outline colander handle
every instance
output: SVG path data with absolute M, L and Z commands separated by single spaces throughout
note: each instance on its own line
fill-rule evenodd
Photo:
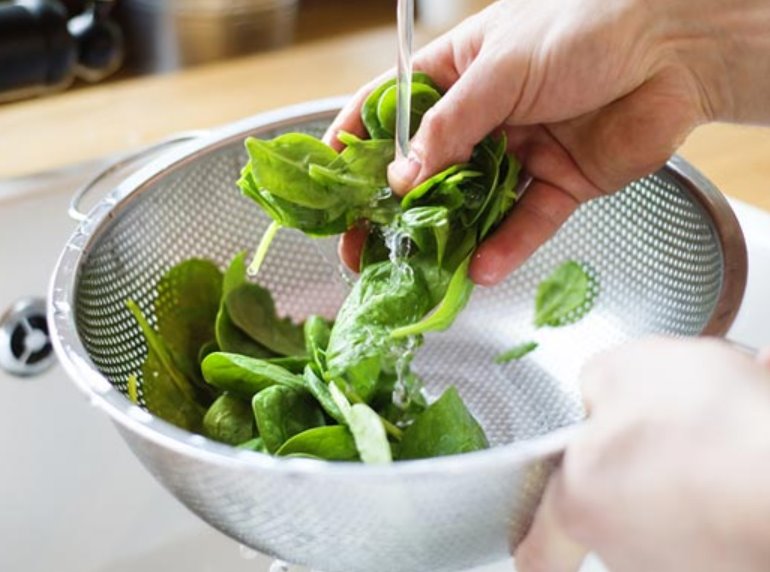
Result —
M 76 221 L 81 222 L 87 219 L 88 215 L 81 210 L 81 204 L 84 198 L 103 181 L 113 174 L 127 169 L 141 161 L 155 155 L 169 147 L 201 137 L 209 133 L 205 131 L 190 131 L 177 134 L 152 145 L 143 148 L 136 152 L 126 156 L 107 167 L 78 189 L 71 197 L 68 208 L 68 215 Z

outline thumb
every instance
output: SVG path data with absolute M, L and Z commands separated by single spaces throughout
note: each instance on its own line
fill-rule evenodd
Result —
M 516 95 L 520 86 L 515 79 L 518 75 L 514 73 L 495 73 L 495 66 L 489 57 L 480 53 L 470 66 L 449 89 L 447 93 L 423 116 L 420 127 L 411 142 L 411 150 L 408 157 L 398 159 L 389 166 L 388 175 L 391 188 L 399 195 L 405 194 L 415 186 L 436 173 L 453 164 L 469 160 L 474 146 L 488 134 L 501 125 L 510 113 L 510 102 L 519 99 Z
M 529 532 L 516 551 L 515 556 L 516 571 L 521 572 L 578 572 L 587 554 L 587 550 L 568 536 L 560 522 L 556 498 L 556 488 L 560 475 L 560 469 L 556 469 L 547 487 L 542 501 Z

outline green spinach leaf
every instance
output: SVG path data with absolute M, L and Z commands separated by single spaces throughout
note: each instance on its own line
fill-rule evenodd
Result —
M 175 361 L 188 379 L 202 387 L 203 385 L 199 367 L 198 368 L 200 348 L 215 337 L 214 328 L 222 291 L 222 274 L 214 264 L 206 260 L 190 259 L 176 265 L 163 275 L 157 286 L 157 297 L 154 304 L 158 333 L 171 353 Z
M 249 283 L 243 283 L 229 292 L 225 299 L 225 306 L 229 317 L 236 326 L 253 340 L 276 354 L 287 356 L 302 355 L 305 351 L 303 329 L 286 318 L 282 319 L 278 318 L 272 297 L 269 291 L 257 284 Z
M 503 364 L 521 359 L 533 351 L 538 348 L 538 343 L 533 341 L 528 341 L 515 346 L 508 350 L 499 354 L 495 359 L 495 363 Z
M 487 448 L 489 444 L 481 427 L 465 406 L 455 387 L 449 387 L 442 396 L 422 413 L 405 432 L 399 448 L 400 459 L 417 459 L 465 453 Z
M 275 385 L 262 390 L 253 397 L 252 406 L 259 433 L 269 453 L 276 453 L 287 440 L 294 436 L 314 427 L 324 426 L 324 419 L 322 413 L 311 396 L 305 392 L 281 385 Z
M 570 260 L 557 267 L 552 274 L 538 285 L 535 303 L 535 315 L 534 322 L 537 327 L 547 326 L 556 327 L 573 323 L 583 317 L 592 308 L 596 294 L 596 284 L 584 267 L 578 262 Z
M 240 354 L 255 358 L 270 358 L 276 354 L 251 338 L 234 324 L 229 315 L 225 302 L 228 295 L 234 290 L 247 282 L 245 277 L 246 273 L 245 253 L 241 252 L 234 257 L 224 275 L 222 289 L 222 297 L 216 319 L 215 332 L 218 348 L 223 352 Z
M 205 409 L 197 402 L 198 396 L 196 389 L 177 366 L 164 342 L 152 328 L 135 302 L 128 300 L 126 304 L 141 329 L 147 344 L 147 355 L 142 367 L 142 380 L 141 389 L 143 398 L 148 410 L 155 415 L 181 428 L 200 433 Z
M 201 364 L 203 375 L 207 383 L 222 390 L 229 391 L 241 396 L 249 397 L 271 386 L 279 385 L 300 390 L 304 390 L 304 383 L 302 377 L 276 364 L 242 355 L 218 352 L 208 355 Z
M 359 454 L 354 439 L 348 428 L 342 425 L 335 425 L 309 429 L 290 438 L 277 451 L 277 456 L 301 455 L 333 461 L 359 461 Z
M 266 454 L 270 454 L 264 444 L 264 440 L 260 437 L 256 437 L 236 446 L 240 449 L 248 450 Z
M 256 432 L 256 425 L 250 404 L 238 397 L 225 393 L 215 400 L 206 413 L 203 419 L 203 426 L 205 434 L 210 438 L 231 445 L 238 445 L 252 438 Z

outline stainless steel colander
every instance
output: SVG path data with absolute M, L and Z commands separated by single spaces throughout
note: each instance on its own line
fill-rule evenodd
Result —
M 563 429 L 580 421 L 583 412 L 575 383 L 580 367 L 593 353 L 648 333 L 688 335 L 725 333 L 738 309 L 746 280 L 746 253 L 740 228 L 724 198 L 681 158 L 614 195 L 580 207 L 561 231 L 500 287 L 476 290 L 468 307 L 449 331 L 429 336 L 414 365 L 433 397 L 454 384 L 486 430 L 494 448 L 466 455 L 377 466 L 275 458 L 237 450 L 171 426 L 125 398 L 127 375 L 140 372 L 146 345 L 123 302 L 132 297 L 151 315 L 156 282 L 169 267 L 189 257 L 208 257 L 224 267 L 236 252 L 254 247 L 269 221 L 256 205 L 239 195 L 235 182 L 245 158 L 242 142 L 246 136 L 271 137 L 293 129 L 320 135 L 342 102 L 334 100 L 292 107 L 242 122 L 167 154 L 124 181 L 91 211 L 64 249 L 53 278 L 49 314 L 56 349 L 69 375 L 94 403 L 109 414 L 134 452 L 167 489 L 208 523 L 253 549 L 327 572 L 457 570 L 506 557 L 526 530 L 554 460 L 552 456 L 566 444 Z M 284 231 L 278 236 L 258 279 L 273 291 L 280 311 L 299 319 L 313 312 L 333 316 L 349 288 L 334 264 L 320 254 L 315 242 L 294 231 Z M 564 259 L 584 260 L 596 273 L 601 285 L 595 308 L 580 323 L 559 329 L 532 330 L 535 285 Z M 523 361 L 502 366 L 493 363 L 493 356 L 514 344 L 535 338 L 541 347 Z

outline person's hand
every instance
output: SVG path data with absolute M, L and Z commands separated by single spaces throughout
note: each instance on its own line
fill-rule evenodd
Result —
M 770 361 L 765 353 L 764 365 L 716 340 L 679 341 L 655 339 L 637 342 L 593 360 L 583 374 L 584 397 L 590 417 L 578 438 L 568 447 L 561 466 L 552 477 L 531 530 L 514 557 L 519 572 L 576 572 L 587 549 L 594 550 L 613 572 L 752 571 L 766 570 L 770 561 L 770 543 L 767 536 L 770 503 Z
M 770 40 L 770 5 L 764 0 L 538 0 L 500 0 L 417 53 L 414 68 L 426 72 L 448 93 L 425 117 L 412 142 L 410 158 L 392 164 L 388 174 L 393 191 L 403 194 L 434 173 L 451 164 L 468 160 L 473 146 L 494 129 L 505 129 L 513 151 L 533 179 L 528 191 L 494 235 L 480 247 L 469 271 L 475 282 L 490 285 L 500 281 L 555 232 L 580 203 L 615 190 L 661 166 L 696 125 L 714 119 L 770 118 L 765 94 L 770 84 L 770 66 L 761 39 Z M 340 129 L 364 135 L 359 113 L 362 102 L 384 76 L 359 90 L 328 130 L 325 141 L 340 148 L 335 136 Z M 355 229 L 342 238 L 341 257 L 346 264 L 356 270 L 366 230 Z M 754 109 L 753 101 L 764 101 L 764 108 Z M 753 40 L 759 48 L 747 46 Z

